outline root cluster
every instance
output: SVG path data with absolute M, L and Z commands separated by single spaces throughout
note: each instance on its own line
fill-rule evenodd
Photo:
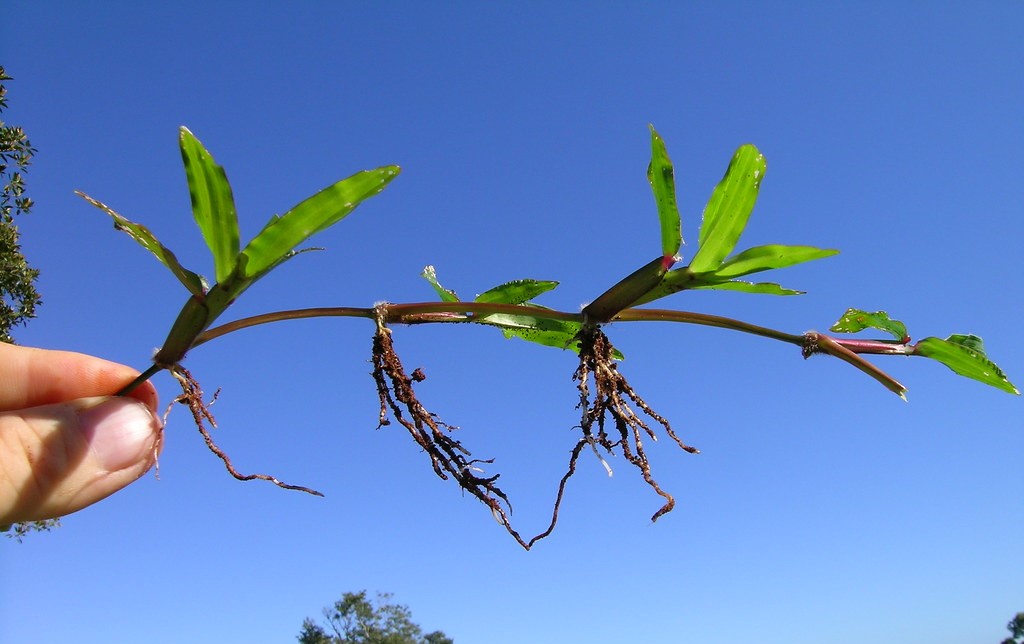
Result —
M 673 496 L 663 490 L 653 477 L 643 444 L 645 437 L 658 440 L 648 420 L 659 425 L 685 452 L 700 453 L 697 449 L 687 445 L 675 434 L 667 420 L 658 414 L 637 394 L 618 370 L 613 357 L 613 347 L 598 327 L 585 327 L 579 334 L 579 366 L 573 375 L 579 392 L 582 417 L 580 425 L 583 435 L 571 451 L 567 469 L 559 484 L 550 522 L 546 530 L 526 541 L 510 524 L 511 507 L 508 496 L 495 484 L 500 475 L 483 476 L 478 464 L 492 463 L 493 459 L 486 460 L 470 459 L 472 453 L 450 435 L 454 428 L 426 409 L 416 396 L 413 387 L 425 377 L 419 368 L 408 376 L 395 350 L 390 330 L 384 326 L 382 312 L 378 315 L 377 330 L 373 340 L 373 377 L 376 384 L 380 403 L 379 427 L 390 425 L 389 415 L 405 428 L 413 439 L 429 457 L 435 473 L 442 479 L 454 478 L 460 486 L 487 506 L 498 521 L 523 548 L 529 550 L 535 542 L 551 534 L 555 526 L 567 483 L 575 472 L 578 459 L 585 447 L 591 447 L 610 474 L 611 470 L 600 453 L 614 454 L 619 449 L 624 458 L 639 470 L 646 483 L 665 499 L 665 503 L 651 518 L 655 521 L 674 507 Z M 591 381 L 595 391 L 591 396 Z
M 529 546 L 511 526 L 508 516 L 511 507 L 507 495 L 495 484 L 500 475 L 482 476 L 483 471 L 480 465 L 493 463 L 493 459 L 472 459 L 470 451 L 449 434 L 457 428 L 444 422 L 435 414 L 427 410 L 415 395 L 413 384 L 424 380 L 425 376 L 421 369 L 416 369 L 411 376 L 407 374 L 394 348 L 390 331 L 379 318 L 376 334 L 373 339 L 372 359 L 374 367 L 372 375 L 376 384 L 380 403 L 379 427 L 390 425 L 389 414 L 408 431 L 411 437 L 429 456 L 435 474 L 443 480 L 454 478 L 462 488 L 487 506 L 495 517 L 519 543 L 528 549 Z
M 625 460 L 638 470 L 644 480 L 665 502 L 651 517 L 653 522 L 674 508 L 674 498 L 660 486 L 653 476 L 644 445 L 645 439 L 658 440 L 653 427 L 660 426 L 685 452 L 700 453 L 697 449 L 685 444 L 675 433 L 667 420 L 652 409 L 620 373 L 614 359 L 614 347 L 599 327 L 586 325 L 578 334 L 579 364 L 572 377 L 577 384 L 582 436 L 571 450 L 567 470 L 559 483 L 549 525 L 544 531 L 526 541 L 510 524 L 511 505 L 508 497 L 496 484 L 500 474 L 485 475 L 482 465 L 493 463 L 493 459 L 476 459 L 452 434 L 457 428 L 444 422 L 418 400 L 413 386 L 427 377 L 419 368 L 408 375 L 395 350 L 390 329 L 385 327 L 386 312 L 381 304 L 372 349 L 373 375 L 380 403 L 379 427 L 391 425 L 391 417 L 402 426 L 429 457 L 434 473 L 443 480 L 453 478 L 460 487 L 487 506 L 495 518 L 522 547 L 528 550 L 539 540 L 551 534 L 558 520 L 559 511 L 568 481 L 574 475 L 579 457 L 586 447 L 590 447 L 610 475 L 612 471 L 602 454 L 613 455 L 620 451 Z M 215 444 L 209 430 L 217 426 L 209 407 L 216 399 L 216 393 L 208 403 L 198 383 L 183 366 L 175 365 L 169 369 L 182 388 L 182 393 L 173 402 L 186 405 L 209 450 L 221 459 L 229 473 L 238 480 L 265 480 L 283 488 L 321 496 L 321 492 L 302 486 L 287 484 L 268 474 L 242 474 L 237 471 L 228 455 Z
M 643 443 L 645 436 L 657 442 L 657 436 L 644 417 L 660 425 L 679 447 L 690 453 L 699 453 L 698 449 L 684 443 L 676 434 L 667 420 L 652 409 L 635 391 L 618 369 L 613 357 L 613 346 L 599 327 L 584 327 L 579 334 L 579 365 L 573 377 L 577 384 L 580 400 L 578 407 L 582 409 L 581 427 L 583 434 L 573 453 L 570 465 L 571 473 L 582 447 L 589 445 L 610 474 L 611 469 L 601 455 L 601 450 L 612 455 L 618 447 L 624 458 L 639 470 L 645 482 L 659 495 L 665 499 L 664 505 L 651 516 L 652 521 L 671 511 L 675 504 L 673 496 L 662 489 L 653 476 Z M 608 433 L 608 419 L 614 427 L 613 433 Z M 590 383 L 592 379 L 595 391 L 591 399 Z

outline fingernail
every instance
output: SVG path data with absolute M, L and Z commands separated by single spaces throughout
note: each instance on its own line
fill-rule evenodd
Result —
M 109 471 L 118 471 L 143 463 L 151 465 L 160 430 L 160 423 L 147 406 L 133 399 L 120 397 L 103 399 L 78 411 L 79 426 L 97 461 Z

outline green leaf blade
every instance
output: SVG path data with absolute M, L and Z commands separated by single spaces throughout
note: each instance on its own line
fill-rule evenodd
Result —
M 659 283 L 651 289 L 643 296 L 637 299 L 631 306 L 633 307 L 645 304 L 692 287 L 695 277 L 688 267 L 683 267 L 669 271 L 664 275 Z
M 539 344 L 564 349 L 573 348 L 575 337 L 582 327 L 580 323 L 576 322 L 546 319 L 525 314 L 493 314 L 481 318 L 476 322 L 501 328 L 506 338 L 516 337 Z
M 694 280 L 692 284 L 688 288 L 707 290 L 725 290 L 755 294 L 763 294 L 781 296 L 803 295 L 806 292 L 783 287 L 776 283 L 755 283 L 738 280 L 720 281 L 722 282 L 714 281 L 707 282 L 700 280 Z
M 830 331 L 844 333 L 856 333 L 869 328 L 881 330 L 894 336 L 898 341 L 909 342 L 906 326 L 900 320 L 892 320 L 885 311 L 868 312 L 850 307 L 837 322 L 830 327 Z
M 206 286 L 202 278 L 197 274 L 183 267 L 179 262 L 173 252 L 161 244 L 151 232 L 143 226 L 125 218 L 104 204 L 77 190 L 76 194 L 92 205 L 108 214 L 114 221 L 115 228 L 127 234 L 144 248 L 149 251 L 174 274 L 177 279 L 194 295 L 201 299 L 205 296 Z
M 215 162 L 212 156 L 195 136 L 183 126 L 180 130 L 179 142 L 189 190 L 194 218 L 200 229 L 214 259 L 215 275 L 218 282 L 226 280 L 235 269 L 239 252 L 239 229 L 234 199 L 224 169 Z
M 981 338 L 977 336 L 954 334 L 944 340 L 934 337 L 925 338 L 915 345 L 915 354 L 933 359 L 943 364 L 959 375 L 970 378 L 1012 394 L 1019 395 L 1019 391 L 1009 380 L 1004 372 L 986 356 Z
M 747 144 L 740 147 L 735 153 L 723 178 L 715 188 L 705 208 L 699 238 L 699 248 L 690 265 L 691 269 L 695 274 L 716 271 L 735 247 L 748 221 L 756 201 L 761 183 L 766 171 L 766 160 L 755 146 Z
M 434 266 L 428 264 L 420 275 L 429 282 L 443 302 L 459 302 L 460 300 L 455 291 L 445 288 L 439 283 Z
M 576 323 L 564 323 L 568 328 L 554 330 L 530 328 L 503 328 L 502 332 L 507 339 L 517 338 L 532 343 L 563 350 L 571 350 L 577 353 L 579 352 L 578 342 L 575 338 L 580 326 Z M 576 326 L 574 330 L 569 326 Z
M 736 255 L 726 261 L 716 270 L 712 274 L 715 278 L 730 279 L 743 276 L 762 271 L 783 268 L 839 254 L 837 249 L 823 249 L 807 246 L 765 245 L 751 248 Z
M 664 142 L 654 127 L 650 124 L 651 140 L 651 160 L 648 167 L 647 176 L 653 192 L 659 216 L 663 257 L 675 261 L 683 240 L 682 233 L 681 218 L 677 207 L 673 165 Z
M 364 201 L 380 193 L 400 172 L 399 166 L 385 166 L 371 170 L 362 171 L 329 186 L 298 204 L 282 216 L 272 218 L 259 234 L 241 252 L 240 267 L 244 278 L 251 279 L 258 277 L 278 264 L 298 245 L 310 237 L 342 220 Z
M 577 336 L 583 325 L 578 322 L 546 319 L 527 315 L 493 314 L 479 321 L 480 323 L 501 328 L 503 335 L 507 338 L 517 338 L 540 345 L 556 348 L 563 350 L 569 349 L 577 353 L 579 352 L 579 344 Z M 617 360 L 624 360 L 624 355 L 615 348 L 612 355 Z
M 536 297 L 557 287 L 559 283 L 555 281 L 544 281 L 528 279 L 511 281 L 492 288 L 477 296 L 474 301 L 482 303 L 494 303 L 518 305 L 528 302 Z

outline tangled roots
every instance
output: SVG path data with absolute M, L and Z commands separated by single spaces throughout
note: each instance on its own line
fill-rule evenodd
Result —
M 582 409 L 581 427 L 583 435 L 571 457 L 569 477 L 583 446 L 589 445 L 610 475 L 611 470 L 598 449 L 614 455 L 616 448 L 620 448 L 625 459 L 639 470 L 645 482 L 659 495 L 665 499 L 664 505 L 651 516 L 652 521 L 671 511 L 676 503 L 672 495 L 664 491 L 653 477 L 643 444 L 644 434 L 657 442 L 657 436 L 642 416 L 654 421 L 684 450 L 691 453 L 699 453 L 698 449 L 685 444 L 675 433 L 666 419 L 654 411 L 635 391 L 618 370 L 613 358 L 613 346 L 603 332 L 597 326 L 585 326 L 578 335 L 579 345 L 579 365 L 572 378 L 577 381 L 580 401 L 577 407 Z M 606 422 L 610 416 L 616 430 L 614 436 L 607 433 Z M 589 381 L 593 379 L 595 392 L 591 401 Z M 559 499 L 563 487 L 567 477 L 560 486 Z
M 663 490 L 653 476 L 643 443 L 646 437 L 657 440 L 652 424 L 660 425 L 679 447 L 690 453 L 700 453 L 697 449 L 685 444 L 675 433 L 667 420 L 652 409 L 619 372 L 613 358 L 614 348 L 603 332 L 596 326 L 585 325 L 576 338 L 579 344 L 579 364 L 573 375 L 579 394 L 578 408 L 582 410 L 580 425 L 582 436 L 570 452 L 567 470 L 559 483 L 550 522 L 545 530 L 526 541 L 510 524 L 511 505 L 507 495 L 495 484 L 500 475 L 484 476 L 480 464 L 493 464 L 493 459 L 472 459 L 470 451 L 449 434 L 456 429 L 425 408 L 414 392 L 413 385 L 426 379 L 421 368 L 407 374 L 394 348 L 391 331 L 384 326 L 386 312 L 383 305 L 378 308 L 377 325 L 372 351 L 373 373 L 380 404 L 379 427 L 390 425 L 389 415 L 399 422 L 429 457 L 434 471 L 442 479 L 454 478 L 460 486 L 488 507 L 495 518 L 521 546 L 527 550 L 554 531 L 567 482 L 574 475 L 580 454 L 589 446 L 610 475 L 611 469 L 601 453 L 614 454 L 618 448 L 626 460 L 639 470 L 644 480 L 666 502 L 651 516 L 652 522 L 671 511 L 676 503 L 672 495 Z M 198 383 L 183 366 L 175 365 L 169 369 L 182 388 L 182 393 L 174 400 L 187 406 L 207 446 L 224 464 L 229 473 L 238 480 L 265 480 L 283 488 L 323 496 L 320 492 L 306 487 L 287 484 L 267 474 L 240 474 L 227 454 L 216 445 L 207 427 L 217 427 L 209 407 L 216 399 L 216 394 L 206 403 Z
M 379 427 L 390 425 L 389 412 L 409 433 L 412 438 L 429 456 L 434 471 L 443 481 L 453 477 L 460 486 L 488 507 L 497 521 L 527 550 L 533 544 L 532 540 L 528 543 L 512 528 L 508 515 L 512 511 L 508 496 L 495 484 L 500 475 L 478 476 L 484 471 L 478 465 L 493 463 L 493 459 L 470 459 L 471 452 L 449 434 L 458 428 L 444 422 L 435 414 L 427 410 L 418 399 L 412 385 L 427 378 L 421 369 L 414 370 L 411 376 L 407 374 L 394 348 L 390 330 L 383 325 L 383 314 L 378 319 L 377 331 L 373 339 L 372 359 L 374 367 L 372 375 L 377 387 L 380 404 Z
M 255 480 L 269 481 L 282 488 L 300 491 L 319 496 L 324 494 L 307 487 L 287 484 L 272 476 L 265 474 L 242 474 L 237 471 L 228 455 L 215 444 L 207 428 L 206 423 L 215 429 L 216 423 L 209 407 L 216 399 L 219 391 L 213 395 L 209 403 L 203 401 L 203 392 L 199 384 L 189 372 L 179 364 L 172 367 L 169 370 L 182 387 L 182 393 L 172 403 L 180 403 L 186 405 L 191 412 L 196 426 L 203 438 L 209 450 L 221 459 L 229 473 L 235 478 L 242 481 Z
M 674 508 L 674 498 L 662 489 L 653 477 L 643 444 L 643 436 L 658 439 L 644 417 L 657 423 L 685 452 L 700 453 L 697 449 L 682 442 L 665 419 L 649 407 L 618 371 L 613 358 L 613 347 L 599 328 L 586 326 L 577 337 L 580 349 L 578 367 L 572 377 L 578 384 L 583 436 L 571 450 L 567 470 L 559 483 L 550 522 L 546 530 L 526 541 L 510 524 L 511 505 L 507 496 L 495 483 L 500 475 L 485 477 L 477 465 L 494 461 L 471 459 L 471 452 L 449 434 L 456 429 L 425 408 L 414 393 L 414 385 L 426 378 L 420 368 L 407 374 L 394 348 L 391 331 L 384 326 L 385 312 L 382 305 L 378 310 L 377 331 L 373 339 L 373 378 L 376 384 L 380 404 L 379 427 L 390 425 L 389 414 L 405 428 L 413 439 L 428 455 L 435 473 L 442 479 L 454 478 L 460 486 L 487 506 L 497 520 L 522 547 L 528 550 L 539 540 L 551 534 L 555 527 L 567 483 L 575 472 L 578 460 L 585 447 L 590 446 L 610 474 L 611 470 L 598 449 L 613 455 L 620 448 L 625 459 L 639 470 L 646 483 L 665 499 L 665 504 L 651 517 L 654 521 Z M 605 423 L 609 417 L 614 425 L 614 436 L 608 433 Z M 595 392 L 591 401 L 590 384 L 592 379 Z

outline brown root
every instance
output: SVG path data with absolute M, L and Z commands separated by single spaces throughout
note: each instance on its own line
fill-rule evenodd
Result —
M 653 476 L 643 444 L 644 434 L 656 442 L 657 435 L 642 416 L 654 421 L 684 450 L 691 453 L 700 453 L 697 449 L 684 443 L 675 433 L 666 419 L 654 411 L 635 391 L 618 370 L 613 358 L 613 346 L 603 332 L 596 326 L 586 326 L 579 332 L 579 366 L 572 377 L 578 384 L 580 400 L 578 407 L 582 409 L 581 428 L 584 435 L 570 462 L 570 476 L 581 445 L 588 443 L 608 470 L 598 448 L 612 455 L 616 447 L 620 448 L 625 459 L 639 470 L 645 482 L 659 495 L 665 499 L 664 505 L 651 516 L 652 522 L 671 511 L 676 503 L 673 496 L 662 489 Z M 606 421 L 609 415 L 614 424 L 616 436 L 610 435 L 606 429 Z M 595 390 L 592 402 L 589 383 L 592 378 Z
M 449 434 L 458 428 L 444 422 L 434 413 L 428 411 L 418 399 L 413 389 L 414 383 L 422 382 L 426 377 L 421 369 L 416 369 L 411 376 L 407 374 L 394 348 L 390 330 L 383 325 L 384 315 L 382 311 L 378 317 L 377 330 L 373 339 L 372 359 L 374 367 L 372 375 L 376 385 L 380 404 L 379 427 L 390 425 L 389 414 L 405 428 L 413 439 L 428 454 L 435 474 L 443 480 L 454 478 L 460 486 L 488 507 L 497 521 L 527 550 L 531 546 L 512 528 L 508 515 L 512 511 L 508 496 L 495 484 L 500 475 L 478 476 L 483 470 L 477 465 L 493 463 L 493 459 L 470 459 L 471 452 Z
M 229 456 L 215 444 L 207 428 L 206 423 L 215 428 L 216 422 L 208 407 L 217 399 L 217 391 L 208 403 L 203 400 L 203 392 L 199 384 L 189 372 L 179 364 L 168 369 L 182 387 L 182 393 L 173 401 L 186 405 L 191 412 L 196 426 L 203 438 L 209 450 L 222 460 L 228 472 L 235 478 L 242 481 L 257 480 L 269 481 L 284 489 L 295 490 L 318 496 L 324 496 L 319 492 L 307 487 L 287 484 L 272 476 L 265 474 L 242 474 L 236 470 Z
M 640 471 L 642 478 L 666 502 L 650 517 L 653 522 L 674 508 L 675 500 L 653 477 L 643 442 L 645 437 L 658 440 L 652 424 L 660 425 L 682 450 L 699 454 L 698 449 L 684 443 L 676 434 L 667 420 L 651 408 L 619 371 L 614 359 L 614 347 L 598 326 L 584 325 L 576 337 L 579 347 L 579 364 L 573 375 L 579 394 L 578 408 L 583 410 L 579 427 L 583 435 L 571 450 L 567 470 L 559 482 L 549 524 L 544 531 L 526 541 L 512 526 L 509 517 L 512 510 L 509 498 L 495 483 L 501 475 L 483 476 L 482 464 L 492 464 L 494 459 L 471 459 L 471 452 L 450 435 L 457 427 L 445 423 L 418 400 L 413 387 L 427 378 L 420 368 L 407 374 L 394 348 L 391 331 L 383 324 L 387 318 L 386 303 L 377 307 L 377 330 L 373 338 L 372 371 L 380 404 L 378 428 L 391 424 L 390 416 L 399 422 L 429 457 L 435 474 L 443 480 L 454 478 L 460 486 L 490 509 L 494 517 L 524 549 L 529 550 L 537 541 L 550 535 L 556 526 L 567 483 L 575 473 L 578 460 L 584 449 L 589 446 L 611 475 L 611 469 L 600 453 L 615 454 L 618 447 L 626 460 Z M 208 403 L 199 384 L 187 369 L 178 364 L 168 368 L 182 388 L 182 393 L 172 403 L 186 404 L 209 450 L 221 459 L 229 473 L 238 480 L 265 480 L 283 488 L 323 496 L 320 492 L 307 487 L 287 484 L 268 474 L 240 474 L 226 453 L 216 445 L 207 426 L 215 428 L 216 422 L 209 408 L 217 400 L 216 392 Z M 607 427 L 609 417 L 615 427 L 611 434 Z M 591 380 L 595 391 L 591 397 Z
M 574 473 L 577 460 L 587 441 L 581 439 L 571 452 L 568 470 L 560 482 L 549 525 L 545 530 L 527 541 L 512 527 L 509 517 L 511 506 L 507 495 L 494 484 L 500 475 L 481 477 L 473 473 L 482 471 L 474 464 L 481 463 L 493 464 L 493 459 L 481 460 L 467 458 L 472 454 L 448 434 L 456 428 L 441 421 L 437 415 L 427 410 L 417 398 L 412 384 L 424 381 L 426 377 L 420 368 L 407 375 L 394 348 L 390 330 L 383 326 L 383 316 L 380 316 L 376 333 L 373 340 L 373 377 L 376 384 L 380 403 L 379 427 L 389 425 L 389 413 L 404 427 L 430 458 L 435 473 L 444 480 L 453 477 L 459 485 L 487 506 L 495 518 L 524 549 L 529 550 L 537 541 L 550 535 L 554 529 L 567 482 Z
M 652 517 L 652 522 L 673 509 L 675 502 L 672 496 L 663 490 L 653 477 L 643 444 L 644 435 L 657 441 L 656 433 L 644 418 L 654 421 L 686 452 L 699 453 L 697 449 L 685 444 L 675 433 L 667 420 L 652 409 L 618 371 L 613 358 L 614 348 L 597 326 L 585 326 L 577 337 L 580 346 L 579 366 L 573 375 L 578 387 L 582 417 L 580 425 L 583 435 L 571 451 L 567 469 L 559 484 L 548 528 L 527 541 L 512 527 L 509 518 L 511 507 L 508 497 L 495 483 L 499 476 L 480 477 L 474 472 L 483 472 L 476 463 L 492 463 L 494 459 L 484 460 L 470 459 L 471 453 L 449 434 L 457 428 L 445 423 L 435 414 L 427 410 L 417 398 L 413 386 L 426 378 L 421 368 L 407 374 L 394 348 L 391 330 L 383 325 L 387 317 L 386 304 L 377 309 L 377 331 L 373 339 L 373 376 L 377 389 L 380 405 L 378 427 L 390 425 L 389 416 L 398 421 L 429 457 L 435 473 L 442 479 L 454 478 L 460 486 L 486 505 L 497 520 L 522 547 L 528 550 L 539 540 L 549 536 L 555 528 L 567 483 L 574 474 L 578 460 L 585 447 L 591 447 L 610 474 L 611 470 L 600 454 L 598 448 L 612 455 L 618 447 L 625 459 L 639 470 L 646 483 L 666 501 Z M 606 419 L 610 417 L 615 427 L 615 437 L 606 431 Z M 594 383 L 595 393 L 591 402 L 590 380 Z

